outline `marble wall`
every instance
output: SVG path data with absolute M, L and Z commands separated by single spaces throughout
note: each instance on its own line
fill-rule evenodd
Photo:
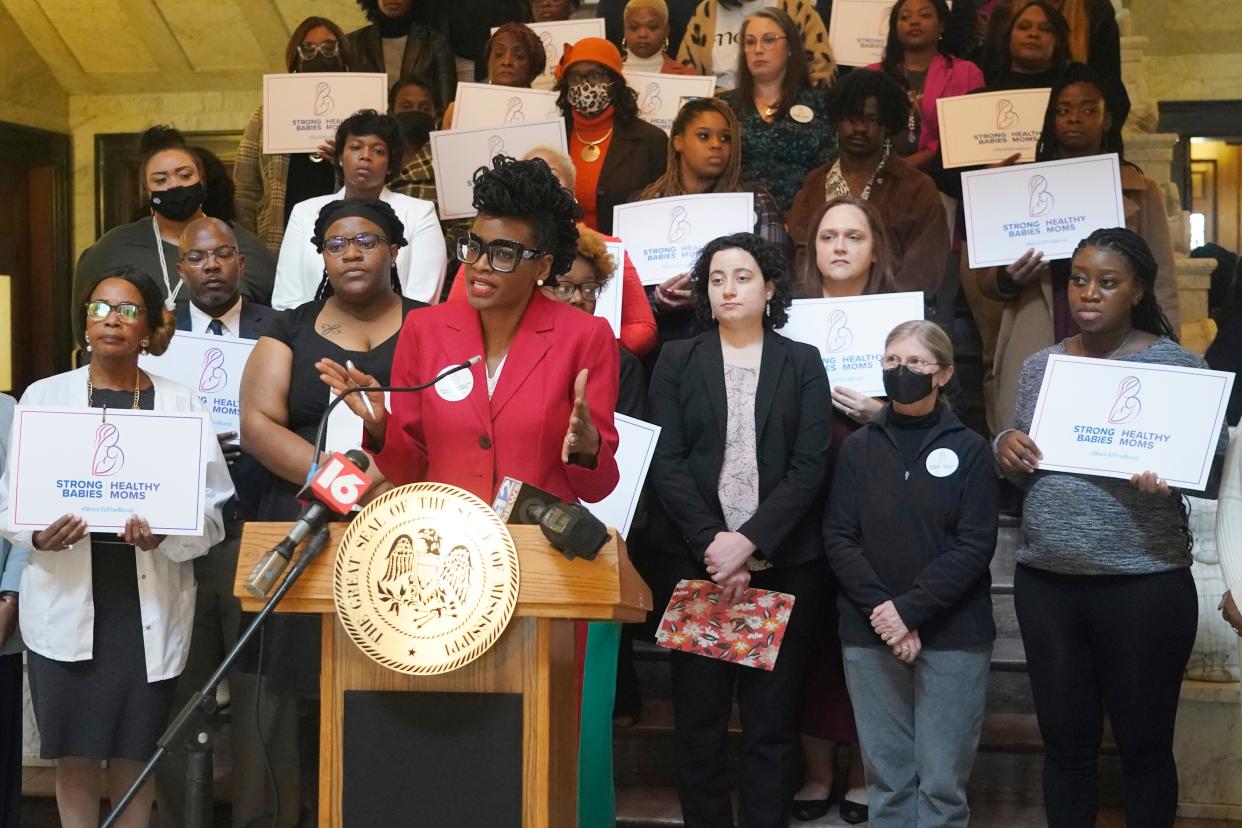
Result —
M 33 48 L 6 9 L 0 4 L 0 79 L 0 120 L 12 123 L 63 133 L 68 132 L 68 96 L 55 79 L 48 66 Z
M 1242 99 L 1242 20 L 1238 0 L 1127 0 L 1126 5 L 1132 19 L 1131 30 L 1150 39 L 1150 43 L 1145 50 L 1144 61 L 1151 94 L 1158 100 Z

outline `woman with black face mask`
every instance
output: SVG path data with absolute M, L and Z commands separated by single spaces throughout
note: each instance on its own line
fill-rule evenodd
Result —
M 890 401 L 875 418 L 848 439 L 839 453 L 824 530 L 828 561 L 840 584 L 838 607 L 843 659 L 869 786 L 869 825 L 886 828 L 926 823 L 931 812 L 937 825 L 966 826 L 969 813 L 964 792 L 980 737 L 994 630 L 991 607 L 989 566 L 997 536 L 997 483 L 988 444 L 963 425 L 940 397 L 953 372 L 953 350 L 947 334 L 934 323 L 920 320 L 900 324 L 887 337 L 883 362 L 885 391 Z
M 130 266 L 153 276 L 170 308 L 177 302 L 188 302 L 188 294 L 182 287 L 176 265 L 180 256 L 178 248 L 181 233 L 190 222 L 205 215 L 203 205 L 206 195 L 202 162 L 178 130 L 165 126 L 155 126 L 143 133 L 139 143 L 141 181 L 151 213 L 131 223 L 112 228 L 82 254 L 75 271 L 73 300 L 82 302 L 85 283 L 99 273 L 113 268 Z M 233 226 L 239 250 L 246 257 L 246 268 L 240 291 L 249 300 L 265 305 L 270 302 L 275 276 L 275 260 L 255 234 L 240 226 Z
M 305 199 L 332 194 L 337 188 L 333 165 L 325 162 L 334 154 L 335 148 L 326 143 L 317 154 L 263 154 L 263 111 L 261 105 L 252 115 L 245 128 L 237 150 L 233 170 L 238 221 L 245 228 L 258 234 L 273 256 L 278 254 L 288 219 L 294 205 Z M 286 67 L 289 72 L 339 72 L 353 70 L 349 45 L 342 30 L 330 19 L 312 16 L 302 21 L 293 32 L 286 47 Z

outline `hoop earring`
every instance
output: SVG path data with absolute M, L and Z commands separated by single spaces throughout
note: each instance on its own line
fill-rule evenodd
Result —
M 140 344 L 142 353 L 146 354 L 148 352 L 149 344 L 149 339 L 143 339 Z

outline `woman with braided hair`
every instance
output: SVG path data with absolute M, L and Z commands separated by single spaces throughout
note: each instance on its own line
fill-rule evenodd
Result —
M 1205 361 L 1179 344 L 1155 294 L 1158 262 L 1144 238 L 1127 229 L 1098 229 L 1080 243 L 1072 259 L 1067 289 L 1069 310 L 1078 332 L 1030 356 L 1023 365 L 1012 426 L 994 440 L 994 452 L 1006 476 L 1024 491 L 1023 535 L 1014 582 L 1016 611 L 1024 643 L 1036 711 L 1045 747 L 1044 785 L 1046 817 L 1050 826 L 1094 825 L 1098 806 L 1096 767 L 1105 708 L 1120 751 L 1125 777 L 1126 824 L 1134 826 L 1172 826 L 1178 802 L 1178 780 L 1172 745 L 1181 681 L 1195 637 L 1198 617 L 1187 509 L 1181 492 L 1167 485 L 1156 468 L 1125 480 L 1039 470 L 1040 450 L 1028 435 L 1048 358 L 1054 354 L 1206 369 Z M 1196 496 L 1216 499 L 1228 436 L 1223 424 L 1207 489 Z

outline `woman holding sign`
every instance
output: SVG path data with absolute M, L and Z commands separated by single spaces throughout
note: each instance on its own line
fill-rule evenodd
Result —
M 194 612 L 195 586 L 192 563 L 225 535 L 220 507 L 234 494 L 228 468 L 210 427 L 199 446 L 168 447 L 173 451 L 201 452 L 206 464 L 203 535 L 154 535 L 146 519 L 134 513 L 119 532 L 89 532 L 82 516 L 68 513 L 41 531 L 4 532 L 10 542 L 33 550 L 22 576 L 20 627 L 29 652 L 29 675 L 43 758 L 57 760 L 57 802 L 63 826 L 96 826 L 105 780 L 100 761 L 109 761 L 107 794 L 115 803 L 136 778 L 168 722 L 176 680 L 186 661 Z M 194 412 L 205 410 L 192 390 L 139 369 L 140 353 L 163 354 L 176 326 L 171 312 L 166 310 L 160 288 L 148 275 L 128 267 L 97 274 L 85 287 L 84 346 L 93 354 L 88 366 L 33 383 L 21 398 L 22 405 Z M 125 812 L 118 825 L 147 828 L 154 789 L 148 784 Z M 9 524 L 11 467 L 0 484 L 0 526 Z M 55 463 L 55 452 L 50 446 L 45 461 Z
M 1024 490 L 1023 541 L 1017 552 L 1015 600 L 1045 752 L 1044 785 L 1046 815 L 1051 826 L 1093 825 L 1097 809 L 1096 766 L 1105 709 L 1120 751 L 1125 777 L 1126 822 L 1130 825 L 1172 825 L 1177 808 L 1178 781 L 1172 746 L 1182 677 L 1195 638 L 1198 615 L 1187 507 L 1181 492 L 1170 488 L 1154 469 L 1126 479 L 1039 471 L 1040 451 L 1028 435 L 1049 356 L 1056 354 L 1140 363 L 1206 368 L 1203 359 L 1179 345 L 1156 296 L 1157 261 L 1140 235 L 1122 228 L 1094 231 L 1074 252 L 1067 288 L 1068 306 L 1079 332 L 1033 354 L 1023 364 L 1012 427 L 996 437 L 994 451 L 1006 476 Z M 1215 498 L 1228 437 L 1223 425 L 1209 483 L 1201 497 Z
M 786 257 L 780 249 L 752 234 L 734 234 L 711 241 L 702 250 L 692 274 L 697 311 L 709 330 L 692 339 L 666 344 L 652 376 L 648 402 L 652 420 L 662 428 L 649 476 L 661 507 L 651 518 L 662 522 L 669 567 L 675 578 L 715 582 L 719 613 L 744 600 L 750 587 L 795 595 L 795 602 L 773 669 L 767 670 L 685 652 L 671 654 L 680 801 L 686 826 L 734 825 L 727 766 L 728 725 L 735 693 L 742 713 L 744 750 L 741 779 L 742 822 L 749 828 L 788 826 L 797 757 L 796 715 L 815 617 L 821 612 L 824 566 L 820 511 L 829 448 L 829 385 L 817 349 L 775 333 L 785 322 L 790 299 Z
M 989 424 L 994 431 L 1009 421 L 1023 362 L 1032 354 L 1079 331 L 1079 326 L 1069 307 L 1067 296 L 1071 268 L 1069 260 L 1046 261 L 1040 252 L 1032 249 L 1006 268 L 991 268 L 969 272 L 967 277 L 976 280 L 980 301 L 994 304 L 983 313 L 995 311 L 995 302 L 1002 305 L 992 364 L 994 383 L 985 379 L 989 402 Z M 1122 150 L 1111 136 L 1117 102 L 1100 76 L 1087 65 L 1075 63 L 1068 67 L 1063 78 L 1052 91 L 1036 156 L 1038 161 L 1083 157 Z M 1161 187 L 1123 159 L 1120 169 L 1127 227 L 1141 236 L 1158 263 L 1153 291 L 1174 332 L 1178 331 L 1178 298 L 1174 275 L 1173 254 Z

